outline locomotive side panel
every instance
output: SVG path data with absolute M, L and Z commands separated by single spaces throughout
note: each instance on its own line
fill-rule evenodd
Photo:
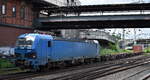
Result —
M 53 41 L 52 50 L 52 55 L 51 59 L 54 61 L 69 60 L 83 58 L 94 58 L 100 55 L 99 54 L 98 52 L 97 54 L 97 44 L 84 42 L 80 42 L 64 41 L 55 40 Z

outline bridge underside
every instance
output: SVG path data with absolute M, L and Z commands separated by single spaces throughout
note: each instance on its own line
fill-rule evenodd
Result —
M 105 40 L 101 39 L 97 39 L 99 43 L 102 48 L 110 48 L 110 47 L 109 43 L 114 44 L 115 44 L 115 43 Z
M 109 4 L 105 5 L 107 4 L 103 5 L 88 5 L 74 6 L 70 6 L 64 7 L 66 6 L 62 7 L 39 7 L 40 10 L 44 10 L 50 12 L 51 14 L 54 13 L 75 13 L 90 12 L 98 12 L 113 11 L 124 11 L 139 10 L 150 10 L 150 3 L 139 3 L 141 4 L 137 3 L 133 3 L 135 4 Z
M 102 21 L 92 21 L 94 22 L 90 21 L 92 22 L 86 21 L 82 22 L 76 21 L 78 22 L 66 22 L 56 23 L 58 22 L 52 23 L 42 23 L 42 26 L 44 27 L 38 27 L 35 29 L 43 30 L 58 29 L 91 29 L 96 28 L 96 29 L 111 28 L 150 28 L 150 21 L 148 20 L 133 20 L 135 21 L 131 20 L 133 21 L 127 20 L 129 21 L 106 21 L 108 22 Z
M 88 16 L 90 17 L 86 16 L 66 17 L 55 17 L 45 18 L 41 18 L 35 21 L 34 28 L 37 29 L 42 30 L 59 29 L 91 29 L 95 28 L 99 29 L 108 28 L 150 28 L 150 15 L 118 15 L 114 16 L 114 15 L 112 16 Z

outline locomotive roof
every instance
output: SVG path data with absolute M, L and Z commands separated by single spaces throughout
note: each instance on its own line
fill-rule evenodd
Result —
M 41 34 L 35 33 L 31 33 L 27 34 L 23 34 L 18 37 L 20 38 L 24 38 L 29 36 L 32 37 L 40 37 L 49 39 L 53 39 L 54 38 L 50 35 Z
M 23 34 L 18 37 L 19 38 L 32 37 L 39 37 L 45 39 L 58 40 L 62 41 L 66 41 L 79 42 L 85 42 L 94 43 L 98 43 L 93 40 L 89 40 L 77 39 L 69 39 L 58 37 L 53 36 L 45 34 L 33 33 L 29 33 L 27 34 Z
M 54 40 L 66 41 L 77 42 L 84 42 L 95 43 L 99 43 L 97 42 L 95 41 L 97 40 L 89 40 L 81 39 L 77 39 L 73 38 L 69 39 L 58 37 L 54 37 Z

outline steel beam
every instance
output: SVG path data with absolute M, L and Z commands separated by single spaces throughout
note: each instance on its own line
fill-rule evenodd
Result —
M 58 7 L 59 6 L 55 7 L 48 7 L 50 6 L 44 7 L 39 7 L 40 10 L 44 10 L 52 13 L 74 13 L 89 12 L 97 12 L 112 11 L 123 11 L 138 10 L 150 10 L 150 3 L 134 3 L 130 4 L 113 4 L 99 5 L 84 5 L 76 6 L 72 6 Z
M 106 28 L 150 28 L 150 15 L 148 14 L 142 15 L 138 14 L 140 15 L 117 15 L 101 16 L 80 16 L 64 17 L 56 17 L 42 18 L 36 19 L 34 22 L 34 28 L 37 29 L 43 30 L 56 29 L 90 29 L 95 28 L 99 29 Z

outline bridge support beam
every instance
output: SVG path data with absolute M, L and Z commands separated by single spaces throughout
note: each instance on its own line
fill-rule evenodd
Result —
M 150 28 L 150 15 L 146 14 L 144 15 L 138 14 L 140 15 L 117 15 L 113 16 L 115 15 L 99 16 L 81 16 L 65 17 L 55 17 L 45 18 L 41 18 L 37 19 L 34 25 L 34 28 L 37 29 L 41 30 L 58 29 L 91 29 L 95 28 L 99 29 L 108 28 Z

